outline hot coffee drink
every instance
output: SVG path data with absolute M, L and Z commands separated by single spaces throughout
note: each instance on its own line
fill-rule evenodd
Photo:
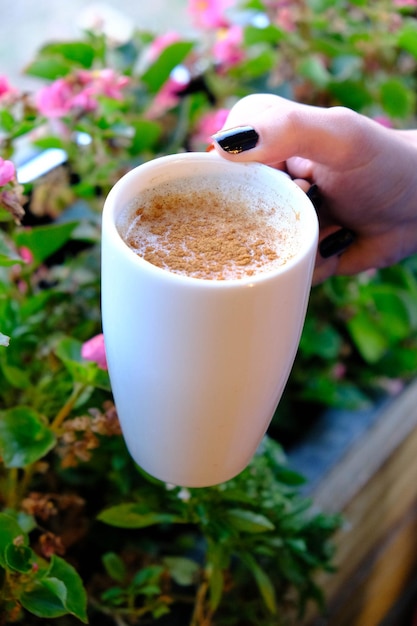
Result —
M 194 178 L 172 181 L 147 189 L 125 207 L 117 221 L 117 228 L 125 243 L 138 255 L 152 264 L 171 272 L 202 279 L 221 280 L 249 277 L 285 265 L 297 252 L 300 242 L 300 231 L 297 212 L 289 206 L 279 206 L 273 192 L 260 187 L 248 189 L 243 181 L 238 182 L 232 178 L 207 179 Z
M 274 413 L 286 383 L 297 350 L 308 301 L 318 241 L 317 215 L 305 193 L 282 172 L 258 163 L 234 163 L 208 153 L 186 153 L 154 159 L 128 172 L 111 190 L 103 208 L 102 231 L 102 298 L 103 330 L 112 389 L 123 434 L 132 457 L 147 472 L 165 482 L 188 487 L 204 487 L 228 480 L 242 470 L 256 451 Z

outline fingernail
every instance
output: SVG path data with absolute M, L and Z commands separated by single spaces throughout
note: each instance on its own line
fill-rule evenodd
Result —
M 213 140 L 225 151 L 231 154 L 237 154 L 251 149 L 255 147 L 259 139 L 258 133 L 251 126 L 243 126 L 220 131 L 212 136 Z
M 322 197 L 320 193 L 319 188 L 316 184 L 312 184 L 306 193 L 306 194 L 310 200 L 316 210 L 320 209 L 320 208 L 322 204 Z
M 326 259 L 336 255 L 340 255 L 354 242 L 355 236 L 351 230 L 343 228 L 333 233 L 321 241 L 319 245 L 319 251 L 323 259 Z

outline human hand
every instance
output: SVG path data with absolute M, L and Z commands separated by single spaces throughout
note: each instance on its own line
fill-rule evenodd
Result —
M 319 209 L 320 241 L 314 276 L 315 284 L 334 274 L 355 274 L 363 270 L 391 265 L 417 251 L 417 132 L 388 129 L 374 121 L 348 109 L 337 107 L 327 109 L 298 104 L 274 95 L 259 94 L 243 98 L 232 108 L 223 130 L 213 136 L 215 148 L 220 155 L 229 160 L 256 161 L 285 170 L 306 190 L 312 185 L 319 190 L 323 201 Z

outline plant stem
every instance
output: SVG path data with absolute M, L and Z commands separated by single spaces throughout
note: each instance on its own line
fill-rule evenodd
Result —
M 56 433 L 60 428 L 62 424 L 71 412 L 84 389 L 85 389 L 85 385 L 79 383 L 75 383 L 73 390 L 70 396 L 66 402 L 59 411 L 53 420 L 51 424 L 51 430 Z
M 22 478 L 20 482 L 19 488 L 18 490 L 19 500 L 21 500 L 25 497 L 26 491 L 27 491 L 33 476 L 35 472 L 35 463 L 32 464 L 24 468 L 24 473 Z
M 19 485 L 18 474 L 18 468 L 12 468 L 9 470 L 6 505 L 11 508 L 16 508 L 17 503 L 23 498 L 26 490 L 33 476 L 35 469 L 33 464 L 25 468 L 24 475 Z M 51 431 L 57 433 L 63 422 L 71 412 L 81 394 L 86 386 L 80 383 L 75 383 L 72 393 L 66 402 L 61 408 L 51 423 Z
M 18 499 L 17 495 L 18 473 L 18 468 L 12 467 L 9 471 L 7 490 L 6 506 L 12 509 L 16 508 L 17 503 Z
M 207 580 L 204 580 L 200 585 L 197 591 L 196 596 L 193 614 L 191 619 L 190 626 L 211 626 L 213 613 L 211 610 L 208 610 L 206 615 L 206 605 L 207 593 L 209 588 L 209 584 Z

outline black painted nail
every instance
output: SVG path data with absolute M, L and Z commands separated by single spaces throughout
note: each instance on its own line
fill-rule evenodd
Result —
M 306 193 L 306 194 L 310 200 L 316 210 L 319 210 L 322 205 L 323 201 L 323 199 L 320 193 L 319 187 L 315 184 L 312 184 Z
M 336 255 L 340 255 L 354 242 L 355 236 L 351 230 L 345 228 L 341 228 L 321 241 L 319 245 L 319 251 L 323 259 L 326 259 Z
M 220 131 L 216 133 L 212 136 L 213 140 L 225 151 L 231 154 L 237 154 L 251 149 L 255 147 L 259 139 L 258 133 L 251 126 L 241 126 L 238 127 Z

